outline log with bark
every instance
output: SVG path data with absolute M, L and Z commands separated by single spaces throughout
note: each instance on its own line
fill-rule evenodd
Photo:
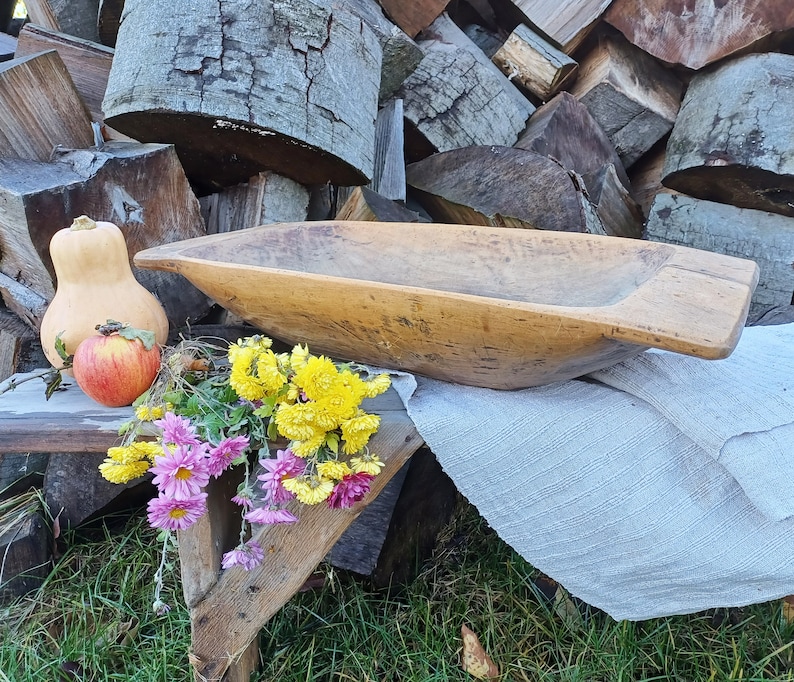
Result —
M 114 128 L 138 140 L 174 143 L 188 177 L 203 194 L 241 183 L 260 172 L 271 170 L 307 185 L 329 182 L 353 186 L 369 181 L 372 171 L 372 148 L 381 72 L 381 48 L 372 30 L 358 16 L 328 0 L 268 0 L 254 5 L 244 0 L 230 0 L 221 4 L 208 0 L 174 0 L 153 13 L 148 0 L 127 0 L 116 43 L 116 51 L 103 104 L 106 122 Z
M 702 199 L 794 216 L 794 156 L 792 152 L 791 113 L 794 109 L 794 56 L 776 53 L 754 54 L 732 60 L 717 68 L 699 73 L 691 81 L 667 145 L 662 180 L 665 186 Z
M 646 228 L 646 237 L 651 240 L 679 244 L 753 260 L 760 266 L 760 279 L 751 301 L 750 316 L 754 317 L 770 308 L 794 303 L 794 218 L 771 213 L 702 200 L 682 195 L 659 194 L 652 205 Z

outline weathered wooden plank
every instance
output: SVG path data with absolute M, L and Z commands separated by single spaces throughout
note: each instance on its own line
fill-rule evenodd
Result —
M 698 73 L 691 81 L 667 145 L 662 183 L 666 186 L 697 198 L 794 216 L 794 155 L 792 151 L 791 132 L 786 113 L 794 109 L 794 55 L 766 53 L 734 59 L 715 69 Z
M 51 569 L 50 554 L 50 534 L 42 514 L 36 511 L 22 515 L 14 526 L 0 536 L 0 600 L 4 601 L 26 593 L 38 587 Z
M 760 266 L 759 282 L 751 301 L 750 316 L 754 316 L 772 307 L 791 304 L 794 300 L 794 218 L 702 200 L 682 195 L 658 194 L 652 206 L 646 227 L 647 239 L 683 245 L 753 260 Z
M 248 648 L 262 626 L 296 593 L 343 532 L 361 512 L 365 505 L 375 497 L 421 444 L 421 439 L 405 412 L 385 412 L 374 408 L 368 408 L 382 415 L 381 427 L 370 443 L 370 449 L 382 457 L 386 466 L 374 480 L 370 494 L 365 500 L 350 509 L 330 511 L 322 505 L 300 508 L 300 522 L 292 525 L 264 526 L 253 535 L 266 551 L 266 563 L 250 572 L 232 569 L 223 572 L 198 604 L 191 609 L 192 637 L 192 656 L 195 679 L 220 679 Z M 180 533 L 180 555 L 189 543 L 194 527 Z
M 625 167 L 629 167 L 671 130 L 676 119 L 681 99 L 682 85 L 676 76 L 619 35 L 601 35 L 597 45 L 580 60 L 579 76 L 569 91 L 586 105 L 593 117 L 603 129 L 615 147 Z
M 0 157 L 7 157 L 48 161 L 55 146 L 60 145 L 72 148 L 85 148 L 95 144 L 90 115 L 76 90 L 70 75 L 57 51 L 49 50 L 44 52 L 17 58 L 0 63 Z M 32 116 L 36 122 L 35 126 L 30 125 Z
M 0 272 L 0 297 L 7 308 L 33 329 L 38 329 L 47 307 L 49 301 L 12 277 Z M 0 267 L 2 267 L 2 259 L 0 259 Z
M 402 99 L 391 99 L 382 107 L 378 113 L 376 121 L 373 176 L 370 186 L 372 190 L 385 197 L 397 201 L 405 201 L 406 196 L 404 140 L 404 104 Z
M 108 125 L 138 140 L 174 143 L 189 179 L 205 194 L 242 182 L 261 171 L 272 170 L 306 185 L 326 183 L 354 185 L 368 183 L 372 172 L 372 150 L 383 52 L 371 28 L 356 15 L 329 0 L 260 1 L 230 0 L 220 4 L 213 0 L 173 0 L 153 13 L 149 0 L 126 0 L 103 107 Z
M 794 28 L 794 6 L 786 2 L 770 2 L 766 0 L 733 0 L 729 2 L 665 0 L 614 0 L 603 19 L 619 30 L 633 43 L 646 52 L 667 63 L 680 65 L 696 70 L 742 51 L 758 51 L 757 44 L 775 34 Z

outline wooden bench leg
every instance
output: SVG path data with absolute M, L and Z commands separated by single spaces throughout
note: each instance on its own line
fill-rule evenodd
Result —
M 404 411 L 396 411 L 383 418 L 380 429 L 371 441 L 370 447 L 385 463 L 383 470 L 373 481 L 371 491 L 365 500 L 350 509 L 329 510 L 326 505 L 304 506 L 297 511 L 301 521 L 296 524 L 259 527 L 253 535 L 265 551 L 265 560 L 262 565 L 248 572 L 236 567 L 225 571 L 220 570 L 221 555 L 236 544 L 239 531 L 239 508 L 230 513 L 228 501 L 237 485 L 236 481 L 222 477 L 208 486 L 208 513 L 188 530 L 179 533 L 179 549 L 185 598 L 191 614 L 192 642 L 190 657 L 196 682 L 212 681 L 243 682 L 256 665 L 256 638 L 261 628 L 302 586 L 343 532 L 422 444 L 422 440 Z

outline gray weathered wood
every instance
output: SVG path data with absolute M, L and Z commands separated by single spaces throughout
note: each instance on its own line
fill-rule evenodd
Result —
M 576 74 L 578 67 L 577 62 L 545 40 L 524 24 L 519 24 L 491 57 L 493 62 L 514 82 L 524 87 L 543 101 L 547 100 L 566 85 Z
M 303 186 L 290 179 L 273 172 L 262 172 L 251 178 L 246 182 L 200 198 L 199 201 L 208 234 L 231 231 L 268 223 L 293 221 L 306 219 L 309 201 L 309 191 Z
M 613 236 L 632 238 L 642 238 L 644 217 L 639 204 L 635 201 L 630 192 L 619 178 L 617 170 L 613 164 L 606 164 L 597 171 L 583 178 L 588 191 L 589 198 L 596 205 L 596 212 L 602 223 L 607 234 Z
M 124 0 L 99 0 L 97 19 L 97 24 L 98 38 L 101 43 L 111 48 L 115 47 L 119 24 L 124 5 Z
M 657 194 L 662 193 L 678 193 L 662 185 L 662 175 L 665 158 L 665 150 L 667 139 L 663 138 L 636 163 L 632 167 L 629 174 L 631 194 L 640 207 L 643 214 L 647 219 L 652 204 Z
M 7 157 L 48 161 L 56 145 L 77 148 L 89 147 L 95 142 L 90 115 L 76 90 L 70 75 L 57 51 L 49 50 L 42 53 L 24 56 L 0 63 L 0 157 Z M 35 120 L 36 125 L 31 125 L 31 118 Z
M 24 515 L 21 520 L 0 537 L 0 600 L 4 601 L 31 591 L 39 586 L 50 571 L 50 532 L 41 513 L 35 511 Z
M 600 126 L 593 118 L 585 105 L 567 92 L 561 92 L 548 102 L 538 108 L 529 120 L 527 127 L 514 146 L 518 148 L 536 152 L 554 159 L 568 170 L 578 173 L 586 178 L 590 174 L 597 173 L 603 166 L 611 164 L 623 184 L 628 187 L 629 181 L 622 163 L 613 145 Z
M 517 148 L 490 146 L 474 146 L 437 154 L 407 167 L 407 183 L 419 192 L 419 200 L 430 215 L 438 222 L 531 228 L 604 234 L 604 228 L 574 174 L 569 173 L 558 163 L 541 154 Z
M 0 458 L 0 499 L 5 499 L 10 496 L 22 493 L 31 488 L 40 488 L 42 484 L 49 457 L 48 453 L 1 453 Z
M 33 23 L 61 32 L 98 43 L 97 18 L 99 0 L 26 0 L 25 4 L 28 15 Z
M 268 0 L 253 4 L 245 0 L 230 0 L 221 4 L 212 0 L 174 0 L 153 12 L 149 0 L 127 0 L 117 39 L 116 51 L 103 105 L 108 125 L 138 140 L 174 143 L 190 179 L 206 193 L 243 182 L 260 171 L 272 170 L 304 184 L 331 182 L 353 186 L 369 181 L 372 171 L 372 152 L 382 58 L 380 46 L 371 29 L 359 17 L 327 0 Z
M 20 372 L 25 372 L 38 367 L 47 366 L 47 362 L 42 350 L 38 335 L 29 325 L 25 324 L 23 320 L 6 308 L 0 307 L 0 381 L 4 380 L 13 374 Z
M 190 187 L 172 145 L 111 142 L 98 149 L 66 150 L 56 153 L 56 163 L 43 163 L 18 159 L 0 159 L 0 198 L 5 209 L 0 215 L 0 234 L 6 247 L 0 254 L 0 272 L 24 285 L 49 302 L 54 294 L 54 273 L 49 256 L 49 240 L 56 231 L 69 226 L 74 218 L 82 214 L 117 224 L 124 232 L 131 259 L 138 250 L 160 243 L 203 235 L 205 230 L 198 202 Z M 187 320 L 195 321 L 209 309 L 210 303 L 206 297 L 176 276 L 161 277 L 133 268 L 134 273 L 140 282 L 160 299 L 172 324 L 181 325 Z
M 403 99 L 392 99 L 383 106 L 377 115 L 374 155 L 374 171 L 372 180 L 370 184 L 371 189 L 386 198 L 398 201 L 405 201 L 406 195 L 404 141 L 404 114 Z
M 396 25 L 387 19 L 376 0 L 345 0 L 348 7 L 368 24 L 379 41 L 383 55 L 382 60 L 379 94 L 380 101 L 387 101 L 402 83 L 413 71 L 422 59 L 422 51 L 412 38 Z
M 41 296 L 14 278 L 0 272 L 0 298 L 8 309 L 33 329 L 38 329 L 48 304 L 48 299 Z
M 671 130 L 677 115 L 681 97 L 682 84 L 674 74 L 620 36 L 607 34 L 602 36 L 597 45 L 580 60 L 578 78 L 569 91 L 586 105 L 593 117 L 604 130 L 616 149 L 625 167 L 629 167 Z
M 702 200 L 682 195 L 658 194 L 652 206 L 646 227 L 647 239 L 683 245 L 753 260 L 760 266 L 760 279 L 752 299 L 750 311 L 751 317 L 772 307 L 791 304 L 794 299 L 794 218 Z
M 765 53 L 735 59 L 714 70 L 697 74 L 691 81 L 667 145 L 663 182 L 666 186 L 699 198 L 794 216 L 794 156 L 792 152 L 791 113 L 794 109 L 794 55 Z
M 417 40 L 425 56 L 418 67 L 397 92 L 397 96 L 404 99 L 405 118 L 430 145 L 429 151 L 444 151 L 474 145 L 513 145 L 535 108 L 445 13 L 435 21 Z

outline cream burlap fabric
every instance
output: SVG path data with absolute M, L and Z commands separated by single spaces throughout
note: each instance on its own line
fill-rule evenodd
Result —
M 638 619 L 765 601 L 794 592 L 794 324 L 746 329 L 735 353 L 726 360 L 711 362 L 653 351 L 585 378 L 527 390 L 504 392 L 462 386 L 394 373 L 393 382 L 415 424 L 449 476 L 498 534 L 527 560 L 582 599 L 619 619 Z

